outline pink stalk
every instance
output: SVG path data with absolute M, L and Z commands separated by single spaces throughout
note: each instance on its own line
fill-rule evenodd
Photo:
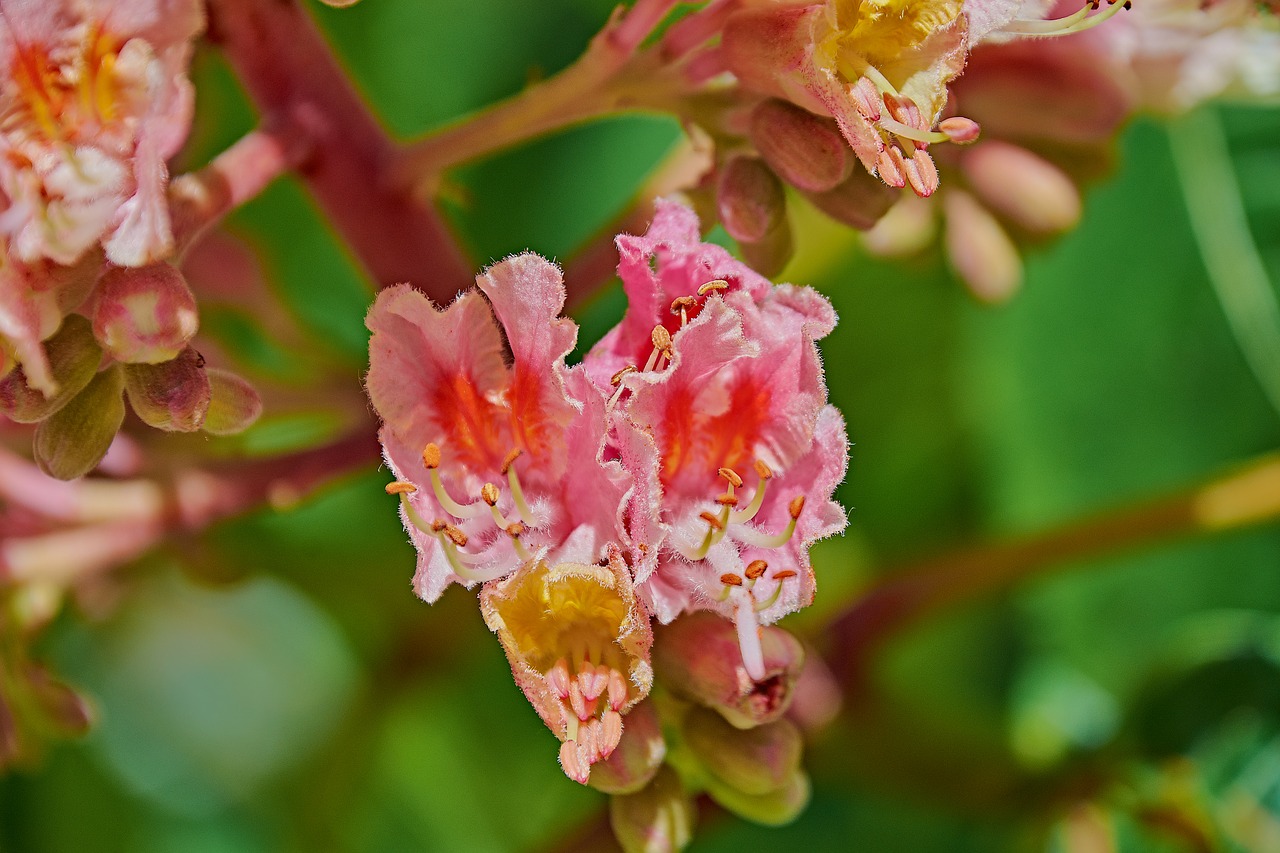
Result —
M 395 156 L 395 146 L 362 101 L 311 20 L 293 0 L 209 0 L 209 38 L 220 45 L 268 124 L 297 124 L 309 130 L 315 149 L 299 172 L 333 224 L 378 285 L 411 281 L 442 302 L 471 283 L 471 265 L 463 256 L 437 213 L 401 188 L 393 188 L 387 180 L 387 168 Z
M 169 193 L 176 254 L 178 259 L 228 213 L 255 197 L 280 175 L 301 165 L 313 147 L 311 137 L 295 123 L 252 131 L 216 157 L 209 165 L 198 171 L 177 177 L 170 184 Z

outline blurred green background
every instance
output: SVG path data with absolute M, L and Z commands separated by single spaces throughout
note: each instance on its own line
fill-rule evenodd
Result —
M 101 722 L 84 741 L 52 746 L 40 768 L 0 778 L 0 849 L 19 851 L 518 851 L 552 849 L 603 807 L 606 798 L 566 780 L 555 765 L 556 744 L 519 692 L 469 593 L 457 587 L 431 608 L 412 597 L 413 557 L 379 472 L 368 471 L 287 512 L 258 512 L 128 569 L 128 597 L 109 614 L 64 613 L 38 651 L 93 698 Z M 1139 119 L 1119 139 L 1119 171 L 1089 194 L 1083 226 L 1059 243 L 1030 252 L 1025 290 L 1004 308 L 975 305 L 935 253 L 897 264 L 867 258 L 852 234 L 804 217 L 799 258 L 782 278 L 822 288 L 842 317 L 824 349 L 832 399 L 848 417 L 853 461 L 841 497 L 852 514 L 849 534 L 818 549 L 819 605 L 789 626 L 813 637 L 884 565 L 967 541 L 1045 528 L 1082 514 L 1173 489 L 1280 445 L 1280 422 L 1225 321 L 1191 233 L 1165 124 Z M 1161 806 L 1213 830 L 1211 850 L 1279 850 L 1280 766 L 1280 533 L 1264 529 L 1219 539 L 1173 544 L 1078 565 L 938 619 L 895 642 L 880 662 L 892 726 L 869 731 L 838 724 L 808 749 L 815 799 L 795 825 L 770 830 L 718 815 L 701 827 L 692 850 L 918 851 L 1087 850 L 1089 820 L 1113 827 L 1123 850 L 1205 850 L 1174 831 L 1153 832 Z M 489 102 L 571 62 L 609 14 L 609 1 L 368 0 L 348 10 L 313 9 L 364 92 L 394 132 L 407 138 Z M 631 118 L 600 122 L 459 171 L 448 213 L 478 266 L 524 248 L 562 259 L 617 212 L 679 132 L 670 120 Z M 355 385 L 365 362 L 362 316 L 373 294 L 295 181 L 282 181 L 231 219 L 228 229 L 256 249 L 274 287 L 336 370 Z M 1254 234 L 1275 280 L 1280 280 L 1280 110 L 1220 110 Z M 200 116 L 183 166 L 198 166 L 253 125 L 253 115 L 221 58 L 206 48 L 195 63 Z M 280 376 L 312 354 L 271 349 L 249 317 L 209 313 L 204 326 L 258 377 Z M 244 446 L 276 447 L 324 433 L 323 418 L 269 413 Z M 619 318 L 624 305 L 615 285 L 579 312 L 587 345 Z

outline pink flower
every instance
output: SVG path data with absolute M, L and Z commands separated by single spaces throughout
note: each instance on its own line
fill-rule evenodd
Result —
M 710 608 L 735 621 L 748 673 L 755 679 L 764 675 L 757 627 L 811 603 L 815 579 L 807 556 L 811 542 L 844 529 L 846 516 L 831 494 L 846 472 L 847 442 L 841 415 L 829 405 L 816 341 L 832 331 L 836 318 L 828 302 L 810 288 L 771 285 L 717 246 L 700 243 L 696 215 L 675 203 L 660 202 L 653 226 L 645 237 L 619 237 L 620 273 L 631 304 L 624 321 L 592 350 L 585 361 L 599 385 L 618 370 L 612 418 L 619 456 L 635 481 L 628 514 L 636 583 L 657 617 L 667 623 L 684 612 Z
M 0 205 L 0 229 L 11 257 L 29 264 L 45 259 L 69 265 L 100 241 L 110 261 L 121 266 L 138 266 L 160 260 L 173 250 L 166 196 L 167 161 L 187 138 L 194 92 L 185 75 L 193 39 L 203 25 L 202 5 L 194 0 L 3 0 L 0 4 L 0 65 L 6 70 L 0 88 Z
M 667 623 L 687 611 L 712 610 L 736 622 L 741 662 L 748 689 L 767 674 L 759 627 L 811 602 L 815 583 L 807 552 L 812 541 L 843 529 L 846 516 L 831 496 L 846 467 L 846 439 L 841 416 L 828 404 L 816 343 L 836 321 L 828 302 L 811 289 L 771 284 L 717 246 L 701 244 L 694 212 L 663 200 L 647 237 L 619 237 L 620 272 L 632 305 L 623 321 L 573 368 L 564 361 L 577 339 L 574 323 L 559 317 L 566 296 L 558 268 L 531 253 L 507 259 L 477 277 L 477 286 L 442 310 L 406 284 L 385 290 L 371 308 L 369 394 L 384 423 L 381 438 L 406 528 L 419 553 L 414 589 L 431 602 L 451 584 L 482 585 L 481 610 L 505 649 L 517 682 L 562 745 L 559 758 L 567 775 L 581 783 L 621 742 L 624 714 L 647 696 L 652 682 L 650 613 Z

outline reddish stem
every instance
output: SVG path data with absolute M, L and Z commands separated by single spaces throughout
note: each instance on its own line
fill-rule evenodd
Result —
M 220 45 L 267 122 L 304 126 L 316 143 L 312 155 L 299 171 L 329 218 L 374 280 L 381 285 L 410 281 L 438 300 L 446 300 L 471 282 L 471 265 L 463 256 L 436 211 L 405 191 L 392 188 L 385 175 L 396 148 L 358 95 L 313 22 L 293 0 L 209 0 L 209 38 Z

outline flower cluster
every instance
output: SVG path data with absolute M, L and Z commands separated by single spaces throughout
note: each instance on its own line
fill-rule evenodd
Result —
M 777 640 L 762 627 L 813 601 L 814 574 L 807 555 L 811 542 L 844 529 L 845 513 L 831 497 L 847 466 L 842 417 L 829 405 L 816 343 L 836 321 L 827 300 L 808 288 L 772 284 L 717 246 L 700 243 L 697 217 L 688 208 L 663 200 L 647 236 L 619 236 L 620 272 L 630 303 L 626 317 L 575 366 L 566 365 L 577 335 L 573 322 L 559 318 L 565 295 L 558 268 L 534 254 L 498 262 L 443 311 L 406 284 L 383 291 L 370 313 L 369 395 L 383 422 L 381 437 L 406 528 L 419 553 L 414 589 L 431 602 L 451 584 L 478 585 L 485 619 L 503 643 L 518 684 L 561 743 L 560 764 L 570 777 L 618 792 L 644 787 L 658 772 L 663 753 L 657 726 L 630 723 L 651 716 L 653 621 L 675 627 L 699 616 L 713 627 L 667 635 L 680 651 L 669 659 L 710 660 L 738 698 L 714 702 L 736 726 L 749 727 L 777 719 L 800 661 L 792 640 L 782 643 L 786 663 L 779 670 Z M 733 716 L 732 707 L 756 695 L 772 697 L 765 715 Z M 672 689 L 689 680 L 669 666 L 655 675 Z M 730 642 L 706 642 L 723 629 Z

